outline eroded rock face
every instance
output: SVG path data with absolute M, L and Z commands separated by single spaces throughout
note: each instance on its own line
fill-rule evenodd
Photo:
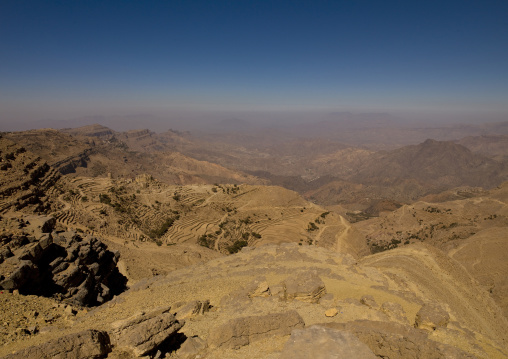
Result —
M 279 359 L 303 359 L 312 358 L 317 359 L 340 358 L 352 358 L 373 359 L 377 358 L 367 345 L 363 343 L 351 333 L 347 332 L 315 325 L 305 329 L 296 329 L 292 331 L 291 336 L 286 344 Z
M 125 290 L 127 279 L 118 271 L 117 264 L 119 255 L 108 250 L 106 245 L 97 238 L 92 236 L 83 236 L 74 232 L 66 232 L 62 233 L 50 232 L 54 229 L 55 221 L 52 217 L 29 216 L 26 220 L 21 220 L 28 233 L 21 235 L 5 235 L 0 237 L 0 252 L 2 256 L 0 263 L 0 289 L 11 290 L 17 290 L 22 294 L 40 295 L 62 299 L 74 305 L 85 306 L 99 305 Z
M 283 313 L 277 313 L 259 316 L 250 316 L 233 319 L 224 324 L 212 329 L 208 338 L 208 346 L 212 348 L 222 347 L 223 348 L 238 348 L 249 344 L 250 342 L 272 336 L 277 335 L 281 336 L 290 334 L 293 329 L 303 328 L 305 324 L 302 318 L 294 309 Z
M 170 307 L 159 308 L 147 313 L 141 312 L 129 318 L 112 323 L 110 333 L 111 339 L 115 346 L 131 351 L 135 356 L 143 356 L 155 351 L 158 346 L 175 334 L 182 327 L 184 322 L 179 322 L 174 315 L 170 313 Z
M 61 359 L 74 358 L 93 359 L 106 358 L 111 349 L 109 337 L 106 332 L 95 330 L 87 330 L 85 331 L 69 335 L 53 340 L 51 340 L 39 346 L 32 346 L 13 354 L 7 355 L 5 359 Z

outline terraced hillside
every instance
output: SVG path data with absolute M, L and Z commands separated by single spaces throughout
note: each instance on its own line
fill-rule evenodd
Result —
M 302 245 L 315 245 L 335 250 L 341 247 L 357 257 L 367 251 L 364 241 L 343 218 L 303 199 L 296 193 L 279 187 L 242 185 L 194 185 L 184 186 L 166 185 L 147 176 L 141 176 L 133 180 L 116 180 L 108 178 L 95 178 L 77 177 L 69 181 L 64 190 L 66 192 L 58 197 L 61 207 L 54 215 L 61 224 L 78 226 L 82 229 L 122 239 L 126 242 L 146 241 L 168 246 L 173 244 L 190 243 L 197 244 L 226 254 L 236 252 L 244 246 L 258 246 L 269 243 L 293 242 Z

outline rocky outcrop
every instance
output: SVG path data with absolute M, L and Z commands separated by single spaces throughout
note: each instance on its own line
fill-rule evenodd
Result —
M 68 358 L 95 359 L 106 358 L 111 349 L 109 337 L 106 332 L 95 330 L 88 330 L 81 332 L 67 335 L 57 339 L 49 341 L 39 346 L 33 346 L 6 356 L 5 359 L 64 359 Z
M 290 334 L 293 329 L 303 328 L 305 324 L 302 318 L 295 310 L 284 312 L 258 316 L 241 317 L 229 320 L 228 322 L 215 328 L 211 329 L 208 339 L 208 346 L 212 348 L 237 348 L 247 345 L 251 342 L 276 335 L 281 336 Z
M 91 155 L 96 154 L 97 150 L 93 148 L 89 148 L 91 149 L 86 149 L 80 153 L 72 156 L 67 157 L 51 164 L 53 168 L 57 169 L 61 173 L 59 174 L 65 175 L 77 172 L 76 171 L 76 168 L 81 167 L 87 167 Z
M 432 303 L 428 304 L 424 304 L 416 314 L 415 323 L 414 327 L 431 331 L 435 330 L 440 327 L 446 328 L 450 319 L 450 316 L 443 306 L 437 303 Z
M 85 306 L 93 306 L 103 303 L 126 289 L 126 278 L 118 272 L 117 264 L 119 255 L 108 250 L 106 245 L 94 236 L 83 236 L 74 232 L 50 233 L 54 228 L 55 220 L 51 217 L 41 217 L 31 216 L 21 221 L 26 232 L 18 235 L 4 235 L 0 237 L 0 288 L 9 291 L 17 290 L 22 294 L 29 294 L 51 296 L 64 300 L 74 305 Z
M 163 342 L 168 340 L 183 326 L 183 322 L 179 322 L 174 315 L 170 313 L 170 307 L 156 309 L 148 313 L 141 312 L 127 319 L 112 323 L 110 334 L 112 341 L 116 347 L 123 348 L 131 352 L 138 357 L 149 354 L 155 351 Z
M 367 345 L 363 343 L 351 333 L 347 332 L 315 325 L 311 327 L 303 329 L 296 329 L 292 331 L 291 336 L 286 344 L 279 359 L 303 359 L 312 358 L 317 359 L 340 358 L 352 358 L 373 359 L 377 358 Z

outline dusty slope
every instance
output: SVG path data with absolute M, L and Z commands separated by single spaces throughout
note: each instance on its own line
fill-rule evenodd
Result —
M 508 317 L 508 261 L 505 259 L 508 252 L 508 240 L 506 227 L 502 228 L 495 227 L 483 230 L 465 240 L 456 248 L 450 250 L 448 254 L 452 258 L 461 263 L 471 275 L 475 277 L 482 286 L 491 293 L 494 299 L 504 311 L 505 316 Z
M 463 195 L 462 199 L 437 203 L 417 202 L 411 205 L 406 205 L 393 212 L 383 214 L 379 217 L 356 223 L 352 226 L 365 236 L 373 252 L 382 251 L 388 248 L 398 247 L 411 243 L 425 242 L 441 249 L 462 264 L 493 296 L 504 311 L 508 313 L 506 274 L 508 269 L 506 265 L 508 222 L 508 182 L 491 191 L 478 191 L 470 194 L 471 198 L 463 198 L 470 192 L 457 191 Z M 462 197 L 448 192 L 445 196 Z
M 508 354 L 505 341 L 508 336 L 508 323 L 487 293 L 479 289 L 476 283 L 461 266 L 430 246 L 415 245 L 375 255 L 356 263 L 353 258 L 311 246 L 284 245 L 278 246 L 264 246 L 182 269 L 140 283 L 114 301 L 86 314 L 55 324 L 54 329 L 29 337 L 24 340 L 0 348 L 0 355 L 59 336 L 64 333 L 75 332 L 88 328 L 108 328 L 113 320 L 129 317 L 141 308 L 148 311 L 152 308 L 171 305 L 177 313 L 182 304 L 195 300 L 210 300 L 212 311 L 188 318 L 181 331 L 184 335 L 180 340 L 196 336 L 208 341 L 210 346 L 202 352 L 208 358 L 278 358 L 288 335 L 271 335 L 234 350 L 216 346 L 213 338 L 222 330 L 221 325 L 235 318 L 264 315 L 296 310 L 307 326 L 319 323 L 327 323 L 352 332 L 366 342 L 375 354 L 395 349 L 391 356 L 399 358 L 398 345 L 405 345 L 414 357 L 426 358 L 425 350 L 433 350 L 436 357 L 445 357 L 444 353 L 456 353 L 450 357 L 505 358 Z M 295 276 L 302 278 L 312 272 L 323 281 L 327 293 L 314 303 L 279 298 L 280 282 Z M 414 329 L 415 317 L 423 304 L 440 302 L 449 316 L 449 322 L 432 330 Z M 256 279 L 261 281 L 266 280 L 271 292 L 268 297 L 247 297 L 257 286 L 241 291 Z M 338 308 L 338 314 L 327 318 L 324 313 L 329 308 Z M 382 345 L 372 343 L 369 339 L 378 338 L 382 332 Z M 118 357 L 121 353 L 115 348 L 110 357 Z M 406 337 L 398 335 L 402 331 L 406 331 Z M 177 358 L 178 351 L 171 355 Z

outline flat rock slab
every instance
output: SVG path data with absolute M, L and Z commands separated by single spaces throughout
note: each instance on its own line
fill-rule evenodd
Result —
M 106 358 L 111 349 L 109 337 L 106 332 L 95 330 L 87 330 L 85 331 L 68 335 L 57 339 L 51 340 L 41 345 L 29 347 L 16 353 L 6 356 L 5 359 L 71 359 L 69 358 L 95 359 Z
M 259 316 L 250 316 L 233 319 L 224 324 L 212 329 L 208 338 L 208 343 L 209 347 L 214 348 L 220 347 L 227 348 L 237 348 L 247 345 L 251 342 L 275 335 L 283 336 L 290 334 L 293 329 L 303 328 L 305 324 L 301 316 L 294 310 L 290 311 Z
M 336 323 L 334 322 L 321 324 L 322 327 L 331 328 L 349 332 L 354 334 L 359 340 L 368 346 L 377 357 L 395 359 L 424 359 L 428 358 L 437 359 L 471 359 L 481 357 L 488 357 L 486 353 L 482 353 L 482 349 L 478 346 L 476 349 L 481 353 L 478 357 L 465 352 L 460 349 L 447 344 L 440 343 L 431 339 L 427 331 L 414 328 L 410 326 L 392 322 L 386 322 L 363 320 L 358 320 L 353 322 L 343 323 Z M 465 336 L 464 340 L 472 342 L 474 339 L 474 334 L 470 337 Z
M 314 326 L 304 329 L 296 329 L 292 331 L 291 336 L 286 344 L 279 359 L 305 359 L 309 358 L 318 359 L 328 359 L 332 358 L 341 359 L 359 358 L 364 359 L 377 359 L 376 355 L 372 352 L 368 346 L 363 343 L 355 336 L 349 332 L 318 326 Z

